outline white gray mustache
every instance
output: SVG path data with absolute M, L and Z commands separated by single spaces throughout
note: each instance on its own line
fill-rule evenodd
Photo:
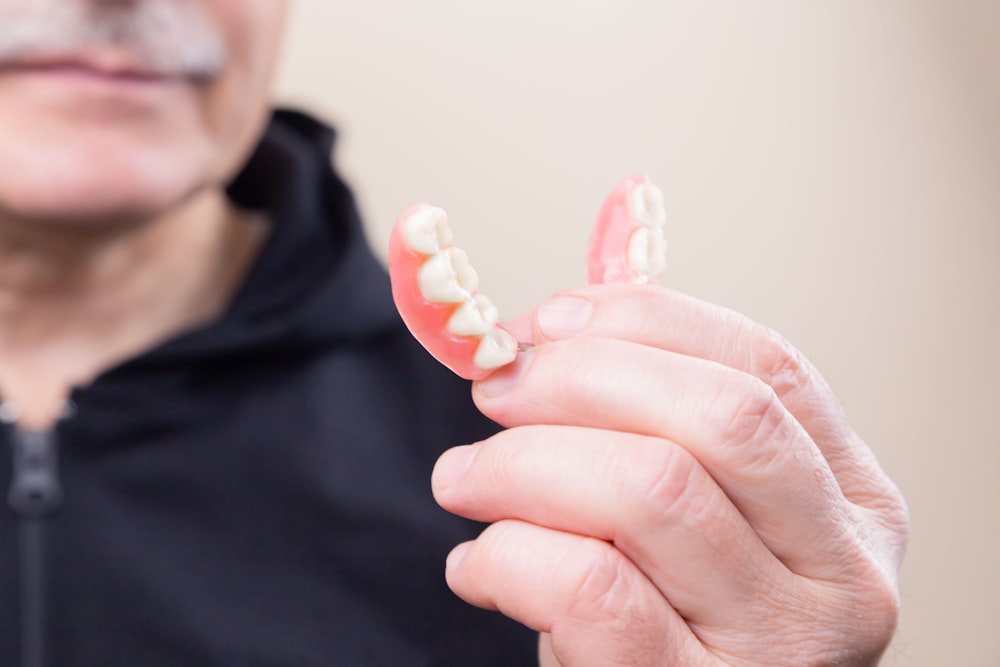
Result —
M 125 49 L 141 68 L 160 75 L 211 78 L 222 72 L 227 60 L 226 46 L 217 28 L 196 3 L 173 0 L 140 0 L 124 3 L 110 3 L 87 0 L 0 0 L 0 62 L 24 59 L 39 55 L 52 56 L 71 55 L 82 50 L 110 46 Z

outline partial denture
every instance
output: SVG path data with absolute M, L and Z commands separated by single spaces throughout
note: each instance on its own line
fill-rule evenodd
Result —
M 612 191 L 601 208 L 590 239 L 587 264 L 588 283 L 593 284 L 623 282 L 646 283 L 656 281 L 666 270 L 667 244 L 663 230 L 666 219 L 662 191 L 644 175 L 636 175 L 625 180 Z
M 400 215 L 390 238 L 389 268 L 394 300 L 404 322 L 418 341 L 439 361 L 461 377 L 476 380 L 515 360 L 518 342 L 499 322 L 499 313 L 490 300 L 478 293 L 479 279 L 465 252 L 453 246 L 453 236 L 444 210 L 420 203 Z M 667 246 L 663 231 L 665 216 L 662 191 L 641 174 L 625 180 L 612 191 L 600 210 L 589 244 L 587 273 L 590 284 L 625 282 L 647 283 L 656 280 L 665 271 Z
M 441 209 L 422 204 L 410 208 L 400 217 L 390 239 L 389 264 L 393 295 L 397 308 L 407 326 L 420 343 L 439 361 L 457 374 L 467 379 L 478 379 L 514 360 L 517 352 L 517 341 L 499 323 L 499 311 L 487 297 L 478 293 L 479 279 L 465 252 L 452 246 L 453 237 L 445 212 Z

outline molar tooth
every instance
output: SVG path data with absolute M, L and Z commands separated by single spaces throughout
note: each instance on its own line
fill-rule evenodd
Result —
M 666 216 L 662 191 L 659 187 L 652 183 L 647 182 L 636 185 L 631 191 L 629 199 L 629 207 L 631 215 L 637 225 L 650 228 L 661 227 L 665 224 Z
M 447 329 L 451 334 L 466 336 L 483 336 L 489 333 L 496 325 L 499 319 L 499 313 L 497 307 L 486 297 L 482 295 L 477 295 L 461 305 L 454 313 L 447 323 Z
M 662 228 L 656 227 L 651 228 L 641 227 L 633 232 L 629 240 L 627 260 L 630 268 L 638 274 L 640 282 L 647 282 L 657 279 L 666 271 L 667 243 Z
M 491 370 L 506 365 L 515 359 L 517 352 L 517 342 L 507 331 L 496 326 L 492 331 L 483 336 L 474 356 L 474 364 L 484 370 Z
M 447 215 L 443 209 L 428 206 L 412 214 L 406 221 L 403 227 L 403 237 L 407 245 L 413 250 L 425 255 L 432 255 L 442 249 L 450 246 L 453 240 L 453 234 L 448 224 Z
M 420 268 L 418 274 L 418 284 L 422 295 L 427 301 L 440 304 L 461 303 L 471 298 L 474 292 L 478 289 L 479 281 L 478 275 L 471 265 L 465 252 L 457 248 L 450 248 L 432 255 Z

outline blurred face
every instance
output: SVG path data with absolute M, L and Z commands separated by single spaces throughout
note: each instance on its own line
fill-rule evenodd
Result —
M 288 0 L 0 0 L 0 219 L 66 223 L 137 222 L 165 212 L 208 187 L 219 187 L 231 177 L 251 148 L 267 116 L 267 94 Z

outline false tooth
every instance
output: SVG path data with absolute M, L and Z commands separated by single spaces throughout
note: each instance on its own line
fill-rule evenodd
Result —
M 588 246 L 587 265 L 588 283 L 597 284 L 635 282 L 646 283 L 662 273 L 661 266 L 664 262 L 665 240 L 661 238 L 666 216 L 662 191 L 644 175 L 638 174 L 626 179 L 617 185 L 604 201 L 596 219 Z M 639 233 L 647 229 L 650 233 Z
M 648 282 L 656 279 L 665 273 L 667 266 L 667 242 L 661 227 L 640 227 L 633 232 L 630 238 L 628 246 L 628 263 L 630 268 L 638 274 L 639 282 Z
M 469 262 L 467 254 L 459 248 L 449 248 L 433 255 L 419 268 L 418 281 L 420 292 L 427 301 L 438 304 L 461 303 L 472 297 L 479 285 L 478 275 Z
M 483 337 L 475 353 L 474 362 L 478 367 L 484 370 L 491 370 L 505 365 L 513 361 L 517 354 L 517 343 L 513 336 L 504 329 L 497 327 Z
M 633 188 L 629 198 L 629 207 L 631 216 L 637 225 L 650 228 L 661 227 L 665 224 L 666 214 L 662 189 L 650 182 L 638 184 Z
M 477 295 L 457 308 L 447 323 L 447 330 L 453 334 L 463 336 L 483 336 L 487 334 L 495 327 L 499 320 L 499 313 L 497 307 L 486 297 L 482 295 Z
M 450 246 L 453 240 L 453 233 L 448 224 L 446 212 L 438 207 L 428 206 L 416 212 L 407 219 L 402 231 L 405 242 L 412 250 L 425 255 L 433 255 L 442 249 Z

